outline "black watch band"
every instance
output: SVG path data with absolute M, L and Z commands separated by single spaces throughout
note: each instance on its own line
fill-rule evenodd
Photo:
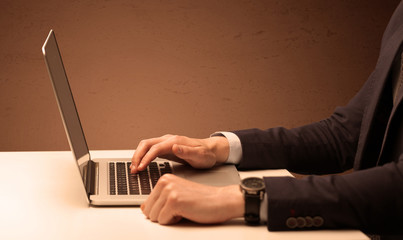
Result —
M 261 199 L 260 195 L 252 194 L 245 193 L 244 198 L 245 196 L 245 211 L 244 218 L 247 223 L 251 225 L 256 225 L 260 224 L 260 211 Z
M 249 177 L 242 180 L 240 186 L 241 190 L 244 195 L 245 205 L 245 209 L 244 218 L 247 224 L 252 225 L 256 225 L 260 224 L 260 213 L 261 201 L 263 200 L 265 191 L 265 184 L 262 178 L 253 177 Z

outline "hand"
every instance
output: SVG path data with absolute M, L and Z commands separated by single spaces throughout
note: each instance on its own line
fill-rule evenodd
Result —
M 158 157 L 162 157 L 179 162 L 185 162 L 196 168 L 210 168 L 219 163 L 223 163 L 227 160 L 229 152 L 229 145 L 228 140 L 224 137 L 214 137 L 203 139 L 197 139 L 173 135 L 165 135 L 161 137 L 149 139 L 141 141 L 136 150 L 132 159 L 131 172 L 134 173 L 144 170 L 151 161 Z
M 145 202 L 141 205 L 141 209 L 147 218 L 154 222 L 162 224 L 173 224 L 178 222 L 183 218 L 200 223 L 221 223 L 233 218 L 242 217 L 244 213 L 244 200 L 243 195 L 238 185 L 234 185 L 222 187 L 207 186 L 189 181 L 171 174 L 165 174 L 159 180 L 157 184 Z

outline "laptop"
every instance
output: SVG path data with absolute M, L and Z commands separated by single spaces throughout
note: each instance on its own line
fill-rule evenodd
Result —
M 54 31 L 51 30 L 42 48 L 42 50 L 54 91 L 68 140 L 79 171 L 81 175 L 84 188 L 90 204 L 99 206 L 122 205 L 140 205 L 147 198 L 157 182 L 160 176 L 167 173 L 171 173 L 195 182 L 215 186 L 222 186 L 234 184 L 239 184 L 240 178 L 235 166 L 231 165 L 222 165 L 206 170 L 198 170 L 186 165 L 160 158 L 155 159 L 146 170 L 136 174 L 131 174 L 129 168 L 131 163 L 131 159 L 116 158 L 110 159 L 92 159 L 88 147 L 67 77 L 59 50 Z

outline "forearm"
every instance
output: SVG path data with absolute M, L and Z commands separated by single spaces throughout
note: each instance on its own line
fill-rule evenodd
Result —
M 334 119 L 330 118 L 323 121 L 292 129 L 287 129 L 279 127 L 266 130 L 253 129 L 237 131 L 233 132 L 241 139 L 243 157 L 238 166 L 239 169 L 277 169 L 282 168 L 297 172 L 310 173 L 318 174 L 340 172 L 351 168 L 353 162 L 359 134 L 359 126 L 351 126 L 357 130 L 350 135 L 349 131 L 342 127 L 340 123 Z
M 400 229 L 403 224 L 401 217 L 403 213 L 403 206 L 400 198 L 403 194 L 403 186 L 397 183 L 403 182 L 403 157 L 402 155 L 400 161 L 387 164 L 383 166 L 359 171 L 344 175 L 336 175 L 323 177 L 317 176 L 311 176 L 303 179 L 285 178 L 265 178 L 266 188 L 269 197 L 268 206 L 268 226 L 270 230 L 292 230 L 286 223 L 289 218 L 313 218 L 317 217 L 322 218 L 323 222 L 320 226 L 307 226 L 295 227 L 295 229 L 308 229 L 320 228 L 329 229 L 352 228 L 368 231 L 381 232 L 395 231 Z

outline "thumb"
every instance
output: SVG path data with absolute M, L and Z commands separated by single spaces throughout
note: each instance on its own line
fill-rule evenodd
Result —
M 193 167 L 202 169 L 207 168 L 211 168 L 215 163 L 209 155 L 207 154 L 198 147 L 189 146 L 174 144 L 172 148 L 172 152 L 179 158 L 185 161 Z
M 192 161 L 196 154 L 195 151 L 194 147 L 191 147 L 183 145 L 174 144 L 172 148 L 172 151 L 177 157 L 187 161 L 188 162 L 189 160 Z

